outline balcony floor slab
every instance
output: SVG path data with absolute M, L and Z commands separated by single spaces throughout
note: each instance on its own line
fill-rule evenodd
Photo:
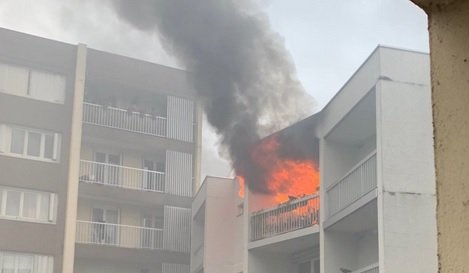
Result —
M 251 242 L 247 245 L 249 250 L 255 250 L 271 252 L 294 253 L 311 247 L 319 244 L 319 227 L 320 226 L 316 225 L 311 227 L 301 229 L 286 233 L 263 239 Z
M 174 263 L 189 264 L 190 260 L 190 253 L 181 253 L 158 249 L 159 250 L 127 248 L 103 245 L 76 243 L 75 250 L 75 254 L 77 258 L 88 259 L 98 259 L 102 261 L 110 261 L 108 262 L 116 261 L 132 263 L 149 264 Z

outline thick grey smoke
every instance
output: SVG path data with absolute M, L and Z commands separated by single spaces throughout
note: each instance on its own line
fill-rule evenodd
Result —
M 222 138 L 222 144 L 228 150 L 237 174 L 244 176 L 249 185 L 255 183 L 258 171 L 251 161 L 250 151 L 260 138 L 292 123 L 312 112 L 313 101 L 304 91 L 296 76 L 295 69 L 281 39 L 271 28 L 266 16 L 249 1 L 242 0 L 111 0 L 119 16 L 141 30 L 158 33 L 166 49 L 178 58 L 192 74 L 194 83 L 208 120 Z M 263 190 L 253 186 L 257 190 Z

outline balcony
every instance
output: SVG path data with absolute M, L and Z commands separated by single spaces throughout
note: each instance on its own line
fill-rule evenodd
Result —
M 376 151 L 374 151 L 356 165 L 344 176 L 326 189 L 328 210 L 328 216 L 333 216 L 376 188 L 377 186 L 377 176 L 376 169 L 377 165 L 376 158 Z
M 134 168 L 111 164 L 84 160 L 80 160 L 80 182 L 105 185 L 129 189 L 145 191 L 160 192 L 165 192 L 165 173 L 149 170 Z
M 352 273 L 379 273 L 379 266 L 376 262 L 376 264 L 371 265 L 361 269 L 350 272 Z
M 280 205 L 276 207 L 254 213 L 250 216 L 250 223 L 251 227 L 250 232 L 250 237 L 251 241 L 255 241 L 293 231 L 313 226 L 319 224 L 319 195 L 311 195 L 286 203 Z
M 89 124 L 128 131 L 162 137 L 167 137 L 167 122 L 166 118 L 139 112 L 132 112 L 128 110 L 100 105 L 87 102 L 84 102 L 83 115 L 83 123 Z
M 77 221 L 76 240 L 77 243 L 102 245 L 126 248 L 143 249 L 163 249 L 163 230 L 161 229 L 123 225 L 97 222 L 81 221 Z

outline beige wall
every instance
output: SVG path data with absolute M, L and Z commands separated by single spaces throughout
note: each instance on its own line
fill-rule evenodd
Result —
M 133 226 L 141 226 L 142 224 L 143 210 L 136 207 L 130 206 L 124 206 L 121 204 L 117 204 L 111 203 L 104 201 L 84 199 L 80 198 L 77 213 L 77 219 L 84 221 L 91 221 L 92 208 L 99 207 L 117 209 L 119 212 L 119 224 Z
M 135 152 L 136 151 L 124 150 L 113 147 L 104 147 L 101 145 L 96 145 L 87 143 L 82 146 L 81 153 L 81 159 L 86 160 L 95 161 L 94 154 L 98 151 L 109 153 L 118 154 L 121 156 L 122 165 L 124 166 L 136 168 L 143 168 L 143 159 L 146 158 L 158 161 L 159 162 L 164 162 L 165 160 L 164 151 L 160 151 L 159 153 L 145 155 Z
M 440 272 L 463 272 L 469 268 L 468 250 L 469 246 L 469 106 L 469 0 L 447 0 L 434 1 L 428 0 L 414 0 L 414 2 L 423 8 L 429 16 L 430 45 L 431 53 L 433 116 L 434 121 L 436 169 L 438 204 L 438 244 Z

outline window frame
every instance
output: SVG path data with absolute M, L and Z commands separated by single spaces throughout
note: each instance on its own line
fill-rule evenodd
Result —
M 57 218 L 57 211 L 58 199 L 56 193 L 19 188 L 14 187 L 0 186 L 0 219 L 13 220 L 38 223 L 56 224 Z M 18 216 L 7 215 L 7 209 L 8 193 L 11 192 L 15 192 L 20 193 L 20 197 L 18 207 Z M 25 194 L 35 194 L 36 200 L 35 213 L 35 217 L 26 217 L 24 209 Z M 42 213 L 41 212 L 43 203 L 42 200 L 47 194 L 48 198 L 47 219 L 42 219 L 41 217 Z
M 10 92 L 0 87 L 0 93 L 21 97 L 23 97 L 43 102 L 47 102 L 57 104 L 65 104 L 66 99 L 67 95 L 67 78 L 66 74 L 55 72 L 57 71 L 52 71 L 44 69 L 40 69 L 10 62 L 0 61 L 0 65 L 3 65 L 9 67 L 13 67 L 26 70 L 27 74 L 26 93 L 24 94 L 17 92 Z M 45 99 L 40 96 L 36 96 L 31 94 L 31 88 L 32 74 L 36 72 L 44 74 L 48 74 L 60 77 L 63 81 L 63 92 L 62 99 L 58 100 L 51 100 Z
M 29 159 L 54 163 L 60 163 L 60 154 L 62 141 L 61 140 L 61 134 L 56 132 L 22 126 L 13 125 L 5 124 L 0 124 L 0 155 L 6 155 L 14 157 Z M 30 133 L 40 134 L 39 156 L 28 155 L 28 148 L 30 143 L 29 138 Z M 22 139 L 23 143 L 22 153 L 17 153 L 12 151 L 13 143 L 13 130 L 21 130 L 24 134 Z M 52 158 L 46 157 L 46 154 L 50 154 L 46 150 L 46 141 L 47 137 L 52 137 L 53 142 L 52 145 Z
M 53 273 L 54 267 L 54 256 L 23 252 L 19 252 L 3 250 L 0 249 L 0 272 L 4 272 L 2 271 L 6 268 L 3 268 L 3 262 L 6 256 L 11 256 L 13 259 L 13 267 L 12 269 L 13 273 L 19 273 L 21 268 L 21 258 L 27 258 L 29 263 L 28 270 L 31 273 Z

